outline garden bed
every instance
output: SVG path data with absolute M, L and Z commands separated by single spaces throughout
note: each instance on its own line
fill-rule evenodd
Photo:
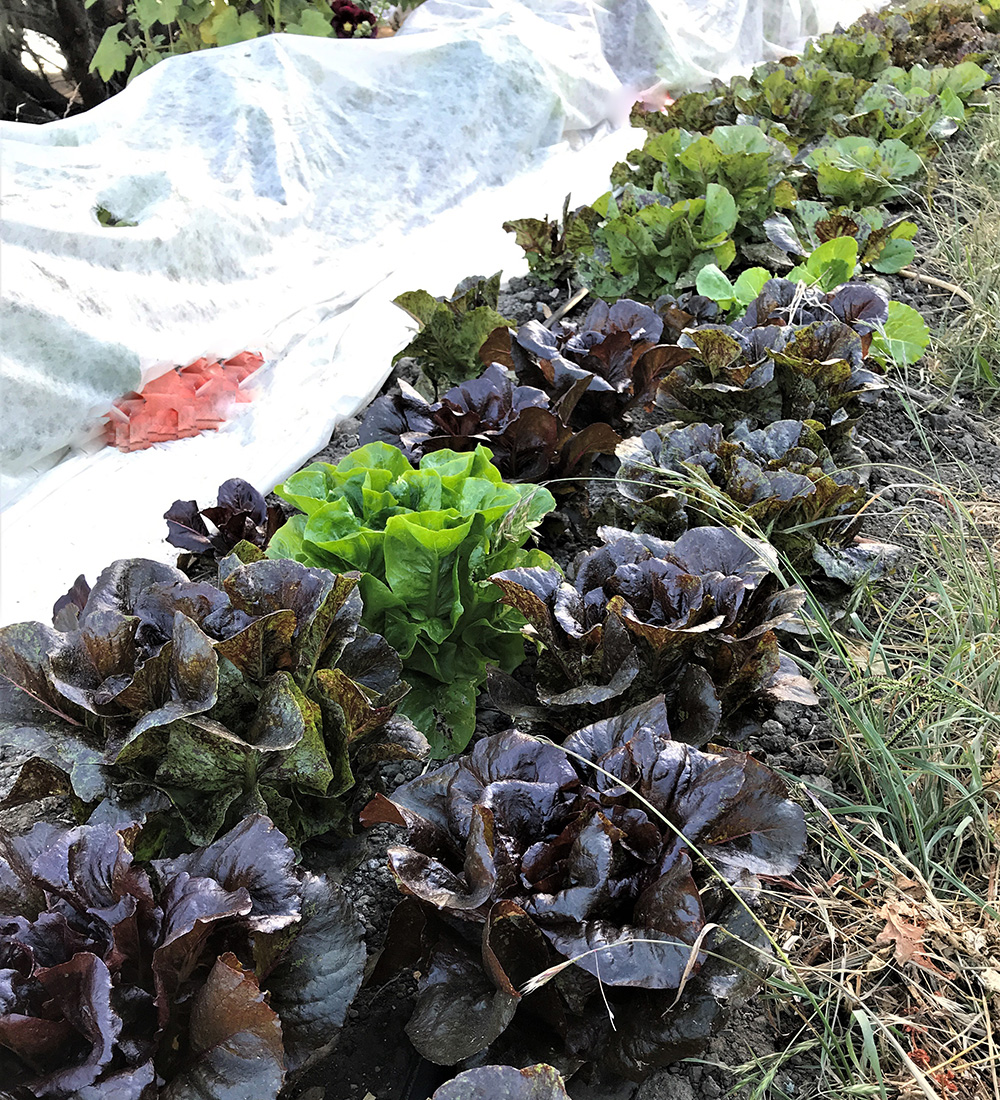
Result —
M 952 164 L 993 168 L 998 12 L 987 4 L 890 12 L 818 41 L 798 63 L 780 62 L 647 117 L 648 143 L 613 172 L 613 191 L 560 219 L 509 222 L 530 261 L 529 279 L 471 276 L 446 300 L 417 289 L 396 299 L 420 325 L 378 398 L 267 498 L 239 479 L 223 484 L 214 508 L 177 500 L 164 514 L 184 572 L 145 560 L 122 561 L 59 598 L 52 619 L 1 630 L 0 898 L 7 910 L 0 1065 L 21 1097 L 157 1100 L 429 1100 L 491 1100 L 513 1083 L 534 1100 L 763 1100 L 774 1097 L 986 1100 L 998 1092 L 995 1019 L 1000 1007 L 1000 899 L 996 874 L 1000 725 L 1000 431 L 995 412 L 989 332 L 973 341 L 975 373 L 946 358 L 949 331 L 971 332 L 990 309 L 940 268 L 973 222 L 941 219 L 949 185 L 925 174 L 950 132 L 969 126 Z

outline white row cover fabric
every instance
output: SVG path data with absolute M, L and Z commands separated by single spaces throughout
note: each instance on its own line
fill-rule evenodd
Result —
M 52 601 L 82 571 L 92 579 L 112 557 L 169 555 L 162 513 L 176 497 L 211 503 L 220 481 L 239 475 L 266 490 L 324 444 L 335 422 L 361 407 L 383 382 L 393 353 L 407 340 L 407 318 L 389 304 L 394 294 L 418 287 L 445 294 L 466 274 L 523 270 L 523 261 L 500 225 L 505 218 L 557 213 L 566 192 L 585 202 L 605 189 L 608 171 L 642 136 L 620 128 L 635 92 L 659 80 L 677 90 L 799 46 L 803 36 L 859 14 L 824 0 L 428 0 L 389 41 L 341 41 L 282 35 L 168 59 L 140 76 L 123 93 L 81 116 L 39 127 L 2 122 L 2 385 L 5 429 L 0 442 L 4 498 L 0 622 L 47 617 Z M 95 447 L 101 415 L 120 396 L 177 364 L 247 349 L 264 351 L 268 362 L 250 381 L 256 398 L 219 431 L 126 455 Z M 101 226 L 99 207 L 136 226 Z

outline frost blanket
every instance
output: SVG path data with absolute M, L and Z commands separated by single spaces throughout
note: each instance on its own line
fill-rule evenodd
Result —
M 370 42 L 279 36 L 169 59 L 145 73 L 121 94 L 81 116 L 39 127 L 3 122 L 3 382 L 5 430 L 0 445 L 5 494 L 0 621 L 45 616 L 52 600 L 82 570 L 92 577 L 112 556 L 164 556 L 162 511 L 178 496 L 209 503 L 220 480 L 240 475 L 266 489 L 324 444 L 336 419 L 352 412 L 377 389 L 406 333 L 405 318 L 387 304 L 393 294 L 419 285 L 444 294 L 464 275 L 515 266 L 516 252 L 499 227 L 504 218 L 556 212 L 569 189 L 581 203 L 601 193 L 611 164 L 638 142 L 627 131 L 607 136 L 624 119 L 632 91 L 662 80 L 677 88 L 729 73 L 855 13 L 824 0 L 463 0 L 428 0 L 393 39 Z M 263 350 L 268 363 L 253 379 L 257 399 L 219 432 L 126 456 L 86 447 L 111 401 L 173 365 L 244 349 Z M 101 225 L 97 210 L 134 225 Z

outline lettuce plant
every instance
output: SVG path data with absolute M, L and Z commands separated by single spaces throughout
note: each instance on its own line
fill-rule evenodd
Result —
M 516 1069 L 510 1066 L 483 1066 L 465 1071 L 438 1089 L 430 1100 L 497 1100 L 500 1096 L 507 1100 L 570 1100 L 565 1088 L 562 1076 L 550 1065 L 539 1064 L 521 1069 Z
M 425 454 L 442 449 L 470 451 L 480 444 L 487 446 L 502 477 L 508 481 L 541 481 L 586 475 L 596 453 L 611 454 L 621 438 L 607 423 L 590 423 L 577 433 L 567 423 L 586 387 L 575 385 L 554 403 L 542 389 L 515 384 L 501 365 L 492 363 L 481 376 L 450 389 L 439 401 L 430 404 L 402 379 L 399 394 L 380 397 L 368 408 L 358 438 L 363 445 L 377 440 L 399 447 L 409 461 L 418 462 Z
M 436 394 L 444 383 L 451 385 L 470 377 L 480 368 L 479 350 L 489 334 L 497 328 L 514 323 L 497 312 L 500 276 L 498 272 L 488 279 L 480 279 L 463 290 L 461 283 L 452 298 L 436 299 L 424 290 L 407 292 L 394 298 L 394 303 L 407 312 L 419 325 L 419 332 L 392 360 L 393 366 L 403 357 L 413 357 L 417 359 L 424 374 L 433 387 Z
M 713 183 L 724 187 L 735 201 L 740 220 L 737 230 L 757 225 L 778 206 L 791 205 L 795 198 L 794 187 L 784 179 L 791 157 L 786 147 L 755 125 L 716 126 L 704 136 L 678 127 L 649 137 L 642 150 L 630 154 L 631 171 L 621 164 L 612 175 L 612 183 L 622 185 L 628 182 L 666 196 L 675 201 L 706 196 L 708 185 Z
M 857 242 L 858 262 L 882 273 L 895 273 L 912 262 L 916 251 L 912 241 L 917 232 L 916 224 L 903 218 L 887 222 L 879 208 L 871 207 L 855 212 L 845 207 L 829 208 L 821 203 L 801 200 L 791 214 L 774 214 L 764 222 L 764 228 L 769 240 L 791 256 L 809 257 L 825 244 L 840 238 L 852 238 Z
M 506 601 L 525 615 L 528 636 L 538 645 L 537 700 L 526 699 L 531 717 L 539 716 L 538 702 L 549 708 L 570 707 L 565 717 L 554 711 L 546 720 L 564 726 L 596 705 L 604 715 L 658 692 L 665 693 L 674 734 L 697 745 L 723 735 L 738 736 L 765 700 L 786 698 L 815 703 L 814 694 L 779 647 L 773 629 L 794 616 L 806 598 L 799 588 L 782 588 L 758 544 L 726 527 L 700 527 L 687 531 L 673 542 L 611 528 L 598 529 L 604 545 L 577 557 L 572 581 L 565 580 L 557 568 L 520 568 L 493 575 Z M 517 693 L 498 675 L 493 699 L 517 714 L 519 706 Z
M 847 206 L 861 208 L 897 199 L 914 187 L 924 168 L 921 158 L 899 139 L 889 139 L 880 142 L 864 136 L 853 135 L 838 139 L 830 144 L 820 146 L 805 157 L 804 162 L 815 174 L 817 188 L 821 194 Z
M 657 402 L 672 418 L 690 422 L 719 421 L 730 431 L 740 419 L 759 427 L 778 420 L 815 420 L 825 428 L 824 440 L 837 462 L 851 456 L 852 428 L 863 406 L 873 401 L 886 384 L 865 363 L 874 333 L 888 318 L 888 298 L 883 292 L 865 285 L 848 284 L 829 294 L 777 278 L 766 283 L 743 317 L 729 326 L 707 325 L 681 334 L 677 342 L 691 357 L 665 376 L 658 389 Z
M 592 231 L 600 220 L 600 216 L 592 207 L 584 206 L 570 212 L 569 207 L 570 196 L 566 196 L 561 220 L 526 218 L 503 222 L 503 230 L 515 234 L 515 243 L 525 251 L 531 274 L 542 284 L 550 286 L 570 276 L 580 256 L 593 250 Z
M 626 414 L 639 406 L 651 411 L 659 381 L 685 355 L 659 343 L 664 327 L 662 319 L 648 306 L 629 299 L 621 299 L 611 306 L 598 299 L 578 326 L 560 323 L 551 330 L 535 321 L 520 327 L 507 350 L 495 346 L 493 350 L 513 368 L 519 381 L 545 391 L 566 422 L 580 431 L 601 422 L 620 429 L 626 424 Z
M 75 628 L 64 633 L 33 621 L 0 629 L 0 743 L 21 764 L 0 805 L 17 805 L 50 793 L 70 791 L 86 805 L 108 797 L 156 811 L 166 844 L 207 842 L 250 812 L 268 812 L 296 844 L 331 828 L 350 832 L 350 802 L 355 770 L 383 757 L 422 755 L 427 745 L 409 722 L 393 715 L 405 691 L 398 656 L 383 638 L 362 628 L 358 574 L 339 576 L 290 561 L 242 560 L 234 554 L 221 561 L 218 585 L 191 582 L 177 569 L 141 559 L 118 561 L 103 572 L 86 599 Z M 247 557 L 260 553 L 243 543 Z
M 408 1036 L 424 1057 L 449 1066 L 473 1057 L 506 1061 L 511 1050 L 520 1066 L 544 1059 L 567 1074 L 591 1059 L 619 1074 L 640 1080 L 657 1066 L 698 1051 L 722 1016 L 705 951 L 725 952 L 725 935 L 700 940 L 709 921 L 722 926 L 744 909 L 724 886 L 733 883 L 749 899 L 761 876 L 793 873 L 805 846 L 804 817 L 777 776 L 745 754 L 722 749 L 706 752 L 672 740 L 663 696 L 571 734 L 562 749 L 514 730 L 479 741 L 472 752 L 368 804 L 361 820 L 407 826 L 407 846 L 389 849 L 389 865 L 406 898 L 390 924 L 382 971 L 418 963 L 422 974 Z M 679 1008 L 675 990 L 694 975 Z
M 699 270 L 710 262 L 725 270 L 734 261 L 737 249 L 732 239 L 738 220 L 738 207 L 732 195 L 723 185 L 708 183 L 704 196 L 671 203 L 663 196 L 627 184 L 620 195 L 609 193 L 593 204 L 603 220 L 593 232 L 594 251 L 580 259 L 580 277 L 596 296 L 610 300 L 628 296 L 650 300 L 677 287 L 693 286 Z
M 130 850 L 139 828 L 96 823 L 66 830 L 41 822 L 22 838 L 0 833 L 0 1058 L 5 1097 L 64 1100 L 246 1100 L 275 1100 L 286 1077 L 332 1044 L 361 981 L 366 959 L 361 927 L 341 889 L 325 879 L 296 870 L 290 844 L 265 816 L 249 816 L 207 848 L 141 867 Z
M 226 481 L 219 487 L 216 506 L 199 510 L 196 500 L 176 500 L 164 515 L 168 528 L 167 543 L 193 554 L 221 558 L 227 555 L 243 540 L 264 549 L 274 532 L 285 521 L 280 507 L 267 504 L 263 496 L 245 480 L 234 478 Z M 203 520 L 207 518 L 217 530 L 211 535 Z
M 802 421 L 782 420 L 752 431 L 741 421 L 726 438 L 720 425 L 695 424 L 679 429 L 668 425 L 623 441 L 617 452 L 621 465 L 618 476 L 619 489 L 626 498 L 671 513 L 682 502 L 692 524 L 722 522 L 740 526 L 743 516 L 760 526 L 770 541 L 800 569 L 807 569 L 815 543 L 842 545 L 850 540 L 860 527 L 859 511 L 867 497 L 858 472 L 838 468 L 814 427 Z M 678 473 L 688 479 L 683 488 L 677 488 Z
M 487 660 L 510 671 L 524 659 L 519 616 L 499 601 L 499 593 L 488 581 L 490 574 L 502 568 L 549 563 L 547 555 L 521 549 L 532 529 L 556 503 L 550 492 L 538 486 L 504 484 L 485 447 L 462 453 L 444 449 L 425 454 L 416 470 L 397 447 L 375 441 L 354 451 L 336 466 L 319 462 L 295 474 L 275 491 L 302 511 L 275 534 L 267 552 L 270 558 L 291 558 L 336 570 L 360 570 L 365 622 L 399 651 L 411 689 L 402 708 L 429 737 L 436 752 L 454 751 L 465 746 L 474 731 L 476 694 L 486 675 Z

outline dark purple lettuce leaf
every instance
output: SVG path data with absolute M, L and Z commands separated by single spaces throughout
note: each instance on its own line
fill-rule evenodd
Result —
M 254 956 L 269 958 L 264 978 L 270 1005 L 280 1015 L 287 1069 L 293 1073 L 319 1058 L 335 1041 L 362 980 L 366 959 L 363 928 L 343 891 L 327 879 L 304 872 L 301 881 L 301 921 L 296 927 L 296 935 L 289 946 L 284 935 L 279 937 L 280 950 L 274 952 L 274 944 L 265 942 L 266 936 L 254 935 Z
M 720 425 L 693 424 L 683 428 L 665 426 L 626 440 L 616 451 L 621 463 L 617 485 L 624 496 L 649 507 L 645 515 L 672 515 L 671 505 L 685 507 L 690 525 L 729 521 L 735 513 L 751 518 L 797 569 L 808 572 L 813 566 L 813 548 L 818 543 L 835 546 L 848 545 L 860 527 L 860 510 L 867 498 L 859 471 L 839 468 L 814 427 L 802 421 L 781 420 L 754 431 L 740 421 L 726 439 Z M 680 489 L 674 479 L 659 472 L 693 478 Z M 736 508 L 719 507 L 718 494 L 720 490 Z
M 196 850 L 176 861 L 158 860 L 151 875 L 132 857 L 140 826 L 87 825 L 67 830 L 39 823 L 22 838 L 0 833 L 0 960 L 0 1066 L 11 1097 L 83 1097 L 92 1100 L 148 1100 L 157 1081 L 155 1096 L 204 1100 L 275 1099 L 287 1073 L 303 1064 L 308 1047 L 319 1047 L 332 1040 L 360 983 L 365 961 L 360 924 L 337 888 L 323 879 L 293 871 L 293 850 L 266 818 L 251 818 L 205 850 Z
M 359 439 L 362 444 L 379 440 L 398 447 L 414 465 L 428 452 L 445 448 L 462 452 L 483 444 L 491 449 L 492 460 L 507 481 L 540 481 L 586 475 L 596 453 L 611 454 L 620 438 L 608 424 L 593 423 L 576 432 L 565 422 L 566 402 L 554 405 L 544 391 L 531 386 L 515 385 L 501 365 L 493 362 L 480 377 L 459 384 L 434 403 L 425 402 L 416 391 L 401 380 L 399 395 L 386 395 L 373 402 L 360 428 Z
M 67 592 L 57 600 L 53 606 L 52 620 L 56 629 L 64 632 L 74 629 L 78 624 L 79 616 L 86 604 L 91 588 L 82 573 Z
M 539 1064 L 522 1069 L 516 1069 L 510 1066 L 484 1066 L 463 1072 L 435 1092 L 431 1100 L 536 1100 L 569 1100 L 561 1075 L 551 1065 Z
M 219 487 L 216 506 L 199 510 L 196 500 L 176 500 L 164 515 L 168 528 L 167 542 L 191 554 L 212 556 L 217 559 L 223 557 L 244 541 L 264 550 L 272 535 L 285 521 L 284 513 L 278 506 L 267 504 L 263 496 L 247 482 L 237 477 L 226 481 Z M 210 533 L 202 517 L 207 518 L 215 528 L 214 534 Z
M 698 744 L 741 729 L 770 699 L 786 697 L 793 688 L 816 701 L 804 681 L 776 680 L 782 658 L 773 629 L 792 618 L 805 601 L 800 588 L 782 589 L 761 546 L 727 528 L 698 527 L 672 542 L 609 528 L 598 529 L 605 544 L 577 558 L 573 583 L 565 582 L 557 570 L 527 569 L 498 573 L 490 579 L 501 589 L 502 599 L 522 612 L 541 651 L 537 666 L 538 698 L 552 706 L 589 707 L 589 713 L 571 712 L 584 718 L 609 714 L 656 692 L 665 692 L 675 735 Z
M 509 1025 L 516 1011 L 519 997 L 497 988 L 484 972 L 480 956 L 460 942 L 445 939 L 434 947 L 420 985 L 418 1000 L 406 1029 L 408 1037 L 416 1049 L 430 1060 L 445 1065 L 454 1065 L 488 1047 Z
M 154 861 L 153 865 L 162 880 L 177 878 L 182 871 L 190 876 L 211 878 L 228 891 L 245 890 L 253 908 L 249 926 L 256 932 L 276 932 L 299 920 L 300 881 L 294 871 L 294 855 L 285 838 L 267 817 L 258 815 L 246 818 L 222 838 L 207 847 L 171 859 Z
M 244 1100 L 245 1096 L 276 1097 L 285 1079 L 281 1026 L 277 1013 L 268 1005 L 252 971 L 245 971 L 234 953 L 226 953 L 217 958 L 203 985 L 196 992 L 192 1003 L 189 1030 L 189 1057 L 186 1064 L 160 1093 L 163 1100 Z
M 658 384 L 663 376 L 690 355 L 673 345 L 659 343 L 663 332 L 663 319 L 650 307 L 622 298 L 612 306 L 597 300 L 579 327 L 561 321 L 550 329 L 534 320 L 518 329 L 508 353 L 502 356 L 513 368 L 520 383 L 544 392 L 564 422 L 579 432 L 600 422 L 620 430 L 629 411 L 638 407 L 651 409 Z
M 287 560 L 242 559 L 234 553 L 220 563 L 221 584 L 193 583 L 177 570 L 141 560 L 117 562 L 99 577 L 72 631 L 61 632 L 33 622 L 0 628 L 0 744 L 11 753 L 16 769 L 13 784 L 0 792 L 4 806 L 28 802 L 53 793 L 74 793 L 87 804 L 112 796 L 139 807 L 153 790 L 168 795 L 176 813 L 153 812 L 165 829 L 163 844 L 206 844 L 249 813 L 268 812 L 297 842 L 330 829 L 348 830 L 354 768 L 369 768 L 382 759 L 416 757 L 427 751 L 425 741 L 395 711 L 406 692 L 398 656 L 382 638 L 359 627 L 363 609 L 357 574 L 337 575 Z
M 607 1049 L 593 1038 L 608 1034 L 607 997 L 616 1014 L 636 1006 L 662 1024 L 643 1029 L 647 1065 L 688 1052 L 672 991 L 708 970 L 698 995 L 706 1002 L 686 1039 L 701 1046 L 722 1017 L 719 1005 L 738 982 L 735 966 L 706 968 L 702 942 L 711 922 L 729 922 L 742 906 L 719 883 L 731 883 L 744 899 L 752 900 L 760 877 L 792 874 L 805 847 L 804 812 L 788 800 L 784 782 L 744 753 L 705 751 L 672 740 L 663 696 L 573 733 L 562 750 L 512 731 L 479 741 L 473 752 L 369 805 L 365 823 L 392 821 L 406 826 L 409 846 L 389 849 L 390 866 L 404 894 L 406 919 L 393 920 L 380 969 L 416 966 L 423 972 L 408 1033 L 422 1055 L 447 1066 L 517 1048 L 527 1062 L 553 1048 L 570 1064 L 582 1046 L 597 1064 L 628 1065 L 627 1075 L 643 1077 L 634 1050 L 616 1039 Z

